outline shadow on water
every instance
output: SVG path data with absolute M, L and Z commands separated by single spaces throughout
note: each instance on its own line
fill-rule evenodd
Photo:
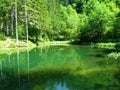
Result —
M 89 56 L 90 54 L 95 55 L 97 51 L 88 47 L 78 46 L 73 46 L 75 47 L 69 46 L 51 46 L 53 47 L 49 47 L 43 48 L 44 47 L 38 48 L 34 48 L 32 51 L 26 50 L 23 52 L 16 51 L 16 53 L 11 54 L 7 55 L 7 59 L 6 57 L 5 60 L 0 61 L 0 89 L 3 90 L 54 90 L 107 90 L 105 89 L 112 90 L 119 90 L 120 88 L 120 81 L 119 72 L 120 68 L 119 68 L 117 63 L 113 65 L 114 64 L 107 64 L 104 59 L 106 59 L 104 57 L 100 58 L 99 58 L 95 56 Z

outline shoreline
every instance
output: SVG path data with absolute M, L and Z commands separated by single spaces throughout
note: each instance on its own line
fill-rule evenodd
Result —
M 0 41 L 1 44 L 2 42 L 4 46 L 0 46 L 0 55 L 3 54 L 7 54 L 8 55 L 14 53 L 18 52 L 16 51 L 20 52 L 24 51 L 27 50 L 25 51 L 32 50 L 34 48 L 38 47 L 51 46 L 68 46 L 75 45 L 84 46 L 82 45 L 86 46 L 90 46 L 94 48 L 108 49 L 111 50 L 109 49 L 113 50 L 114 48 L 115 52 L 109 53 L 108 52 L 108 57 L 111 58 L 116 58 L 120 57 L 120 49 L 119 51 L 120 47 L 119 42 L 118 44 L 118 48 L 116 48 L 117 43 L 91 43 L 83 44 L 79 44 L 77 42 L 73 41 L 75 42 L 71 41 L 58 41 L 44 42 L 39 42 L 39 45 L 38 46 L 34 43 L 30 42 L 32 41 L 27 41 L 29 42 L 28 45 L 29 46 L 26 46 L 26 42 L 22 41 L 19 41 L 19 42 L 17 45 L 15 41 L 13 42 L 9 42 L 13 44 L 13 45 L 9 47 L 5 47 L 4 43 L 5 44 L 9 44 L 8 43 L 7 41 Z M 74 43 L 76 43 L 78 44 L 76 44 Z
M 3 49 L 17 49 L 32 48 L 44 46 L 55 45 L 69 45 L 67 46 L 72 45 L 89 45 L 93 47 L 102 48 L 107 48 L 114 49 L 117 44 L 118 43 L 110 43 L 112 42 L 106 43 L 98 43 L 100 42 L 96 43 L 81 43 L 77 41 L 56 41 L 42 42 L 38 42 L 38 45 L 35 45 L 37 44 L 30 41 L 28 41 L 28 47 L 27 44 L 25 41 L 19 40 L 18 44 L 17 42 L 16 44 L 15 40 L 6 40 L 4 41 L 0 41 L 0 50 Z M 118 44 L 118 49 L 120 47 Z

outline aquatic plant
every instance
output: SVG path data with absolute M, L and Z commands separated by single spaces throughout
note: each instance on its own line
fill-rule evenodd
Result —
M 120 52 L 111 52 L 113 53 L 109 53 L 107 56 L 110 58 L 116 59 L 120 58 Z

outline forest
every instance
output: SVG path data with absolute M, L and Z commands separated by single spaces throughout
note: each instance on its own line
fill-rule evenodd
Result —
M 74 40 L 80 42 L 91 42 L 95 43 L 100 42 L 119 42 L 120 40 L 120 0 L 0 0 L 0 40 L 6 40 L 7 37 L 14 39 L 16 39 L 16 43 L 20 40 L 24 40 L 28 41 L 29 40 L 35 43 L 39 42 L 58 41 L 64 41 L 68 40 L 72 41 Z
M 0 0 L 0 90 L 120 90 L 120 0 Z

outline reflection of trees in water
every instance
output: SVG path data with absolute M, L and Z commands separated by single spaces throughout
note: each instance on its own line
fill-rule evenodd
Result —
M 29 83 L 27 79 L 28 79 L 28 75 L 27 73 L 25 74 L 21 74 L 20 77 L 20 86 L 19 88 L 22 89 L 23 89 L 23 86 L 25 90 L 28 90 L 28 88 L 33 89 L 37 89 L 35 88 L 42 90 L 40 89 L 44 90 L 49 87 L 49 90 L 55 90 L 55 86 L 56 88 L 59 87 L 64 87 L 68 88 L 68 90 L 80 90 L 83 89 L 81 90 L 91 89 L 89 90 L 96 89 L 106 89 L 104 90 L 108 89 L 106 88 L 113 89 L 111 88 L 115 86 L 117 90 L 118 89 L 120 88 L 119 84 L 120 84 L 119 80 L 118 80 L 114 78 L 114 73 L 116 76 L 117 72 L 110 70 L 112 71 L 97 71 L 84 75 L 76 74 L 75 76 L 74 71 L 72 74 L 68 69 L 64 69 L 63 71 L 63 68 L 59 69 L 61 68 L 54 69 L 50 68 L 52 69 L 42 69 L 35 72 L 29 72 Z M 12 78 L 10 77 L 8 78 L 10 82 L 7 83 L 8 87 L 12 84 L 14 86 L 14 90 L 19 87 L 17 87 L 17 85 L 16 84 L 18 80 L 17 76 Z M 13 90 L 11 89 L 10 89 L 8 90 Z M 117 76 L 118 78 L 118 75 Z
M 4 60 L 0 61 L 0 70 L 1 74 L 0 81 L 0 88 L 3 90 L 6 88 L 6 89 L 11 88 L 8 90 L 13 90 L 21 87 L 21 83 L 24 83 L 22 82 L 21 81 L 21 77 L 22 79 L 21 74 L 21 68 L 22 70 L 21 66 L 22 68 L 21 62 L 24 60 L 20 58 L 22 57 L 19 57 L 23 54 L 26 54 L 26 58 L 24 58 L 26 62 L 27 74 L 27 80 L 25 81 L 29 81 L 29 50 L 25 50 L 27 51 L 24 53 L 19 52 L 19 50 L 17 50 L 16 53 L 10 54 L 12 53 L 8 53 L 6 56 L 8 57 L 4 59 L 6 60 Z M 6 84 L 8 85 L 4 86 L 5 82 Z M 11 86 L 12 84 L 12 88 Z
M 26 51 L 27 55 L 27 60 L 28 72 L 28 83 L 29 81 L 29 61 L 30 63 L 29 56 L 29 50 L 27 49 Z
M 0 65 L 1 77 L 2 79 L 2 62 L 1 60 Z
M 20 68 L 19 55 L 19 51 L 16 52 L 17 64 L 18 74 L 18 78 L 19 88 L 20 86 Z
M 67 47 L 63 46 L 59 47 L 61 46 L 54 47 L 56 46 L 52 46 L 50 47 L 42 48 L 42 54 L 41 52 L 41 48 L 34 49 L 31 51 L 31 55 L 30 56 L 33 61 L 33 59 L 37 61 L 35 62 L 39 61 L 39 64 L 43 63 L 46 64 L 51 64 L 51 65 L 55 64 L 59 64 L 72 60 L 76 60 L 80 59 L 80 55 L 76 52 L 75 48 L 71 48 L 68 46 L 69 47 L 65 46 Z
M 68 90 L 79 90 L 84 89 L 82 90 L 91 89 L 107 89 L 108 87 L 112 88 L 111 85 L 114 86 L 116 86 L 117 90 L 120 86 L 117 84 L 120 84 L 118 75 L 117 75 L 116 71 L 112 70 L 110 72 L 110 69 L 105 71 L 101 69 L 99 70 L 101 71 L 91 71 L 91 73 L 87 73 L 84 75 L 78 74 L 73 73 L 77 71 L 76 67 L 72 69 L 71 67 L 75 67 L 75 66 L 79 68 L 78 70 L 80 73 L 80 70 L 84 68 L 84 70 L 86 70 L 81 63 L 87 63 L 87 64 L 84 65 L 90 69 L 93 69 L 89 66 L 92 65 L 88 63 L 82 60 L 81 62 L 81 58 L 82 59 L 80 55 L 84 50 L 84 56 L 88 54 L 88 53 L 93 50 L 89 50 L 87 51 L 88 48 L 85 49 L 76 47 L 73 48 L 69 47 L 56 47 L 52 46 L 54 47 L 40 48 L 36 48 L 31 51 L 26 50 L 25 52 L 21 52 L 17 51 L 17 52 L 8 56 L 7 60 L 1 61 L 0 63 L 1 69 L 0 69 L 6 76 L 6 87 L 4 87 L 4 84 L 1 78 L 0 79 L 0 89 L 6 89 L 13 90 L 18 89 L 18 85 L 19 87 L 19 89 L 23 89 L 27 90 L 34 89 L 45 90 L 48 86 L 49 88 L 49 90 L 53 90 L 58 87 L 65 88 L 66 85 L 66 90 L 68 87 Z

